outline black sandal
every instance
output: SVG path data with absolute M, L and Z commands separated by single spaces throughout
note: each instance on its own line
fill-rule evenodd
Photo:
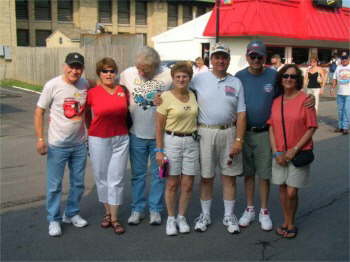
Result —
M 291 239 L 295 238 L 297 235 L 298 231 L 297 227 L 293 227 L 295 228 L 289 230 L 289 229 L 285 232 L 284 237 L 284 238 Z

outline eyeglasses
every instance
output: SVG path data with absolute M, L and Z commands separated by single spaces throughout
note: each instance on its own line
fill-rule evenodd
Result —
M 262 60 L 263 58 L 263 56 L 252 54 L 254 55 L 249 55 L 250 59 L 252 60 L 259 59 L 257 60 Z
M 113 74 L 117 71 L 113 69 L 111 69 L 113 70 L 102 69 L 101 72 L 106 74 L 109 73 Z
M 298 77 L 298 75 L 294 74 L 284 74 L 283 73 L 282 78 L 286 79 L 290 78 L 294 80 L 296 80 Z

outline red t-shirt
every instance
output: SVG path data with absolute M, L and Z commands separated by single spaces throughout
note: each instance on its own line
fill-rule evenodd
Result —
M 105 138 L 111 137 L 119 135 L 125 135 L 129 132 L 126 123 L 126 119 L 128 107 L 127 96 L 124 92 L 121 86 L 116 86 L 116 92 L 112 95 L 105 90 L 102 86 L 98 85 L 88 90 L 86 105 L 91 107 L 92 117 L 92 121 L 88 131 L 89 136 L 95 136 Z
M 304 135 L 308 129 L 313 127 L 318 128 L 315 108 L 308 108 L 304 106 L 304 103 L 307 98 L 307 95 L 301 91 L 297 96 L 289 100 L 284 100 L 284 114 L 285 124 L 287 143 L 287 148 L 290 149 L 294 147 Z M 273 103 L 270 117 L 267 123 L 272 126 L 275 138 L 276 150 L 280 152 L 285 152 L 285 147 L 282 123 L 281 109 L 282 95 L 281 97 L 276 98 Z M 311 140 L 305 144 L 301 150 L 312 149 L 313 145 L 312 140 Z

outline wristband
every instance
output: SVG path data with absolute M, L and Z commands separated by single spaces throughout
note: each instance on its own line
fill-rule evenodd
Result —
M 44 141 L 44 138 L 38 138 L 38 141 Z
M 154 148 L 154 150 L 152 151 L 157 152 L 164 153 L 164 149 L 158 148 Z
M 276 152 L 274 153 L 273 153 L 272 157 L 275 158 L 278 156 L 283 154 L 283 152 Z

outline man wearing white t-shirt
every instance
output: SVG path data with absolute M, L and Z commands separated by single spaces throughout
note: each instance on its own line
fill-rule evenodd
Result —
M 155 136 L 155 115 L 156 107 L 153 102 L 157 94 L 170 88 L 171 82 L 170 70 L 160 66 L 160 58 L 158 53 L 153 48 L 145 47 L 137 54 L 136 61 L 136 66 L 128 68 L 120 74 L 120 84 L 126 86 L 131 95 L 130 104 L 130 111 L 133 121 L 133 125 L 130 131 L 130 157 L 132 176 L 132 213 L 128 220 L 129 225 L 138 225 L 144 217 L 147 202 L 150 213 L 150 219 L 149 223 L 152 225 L 157 225 L 161 224 L 161 218 L 160 213 L 164 207 L 163 201 L 164 189 L 164 180 L 158 176 L 158 165 L 156 161 L 155 154 L 156 143 Z M 147 168 L 149 159 L 150 163 L 151 183 L 147 201 L 145 196 Z
M 333 77 L 333 87 L 332 85 L 333 90 L 338 86 L 337 95 L 338 120 L 338 126 L 335 130 L 335 132 L 340 133 L 347 135 L 349 131 L 350 123 L 350 74 L 349 55 L 345 53 L 341 57 L 341 64 L 337 66 L 336 70 Z
M 66 57 L 62 75 L 54 78 L 47 82 L 44 87 L 39 99 L 35 110 L 34 123 L 36 135 L 38 140 L 36 145 L 37 151 L 40 155 L 47 155 L 47 207 L 49 226 L 49 236 L 60 236 L 62 233 L 60 222 L 71 223 L 77 227 L 85 227 L 88 223 L 79 215 L 80 209 L 80 201 L 84 191 L 84 180 L 87 152 L 86 143 L 86 133 L 83 118 L 88 86 L 88 82 L 81 78 L 84 68 L 84 57 L 78 53 L 70 53 Z M 63 178 L 65 167 L 67 164 L 70 172 L 70 188 L 67 200 L 67 204 L 62 217 L 60 211 L 60 204 Z M 50 111 L 50 117 L 47 143 L 44 137 L 44 114 L 48 108 Z

